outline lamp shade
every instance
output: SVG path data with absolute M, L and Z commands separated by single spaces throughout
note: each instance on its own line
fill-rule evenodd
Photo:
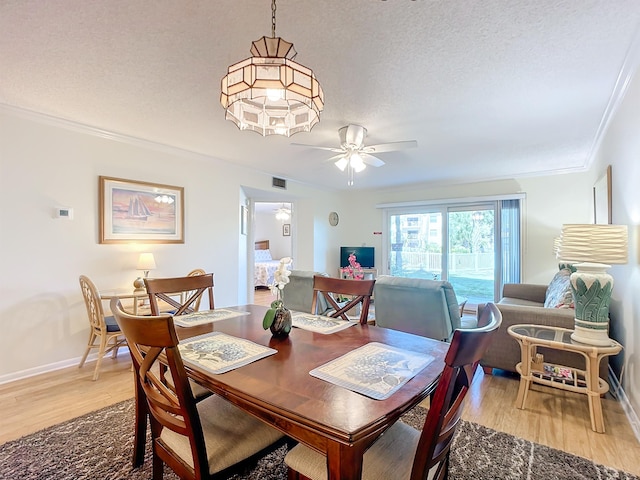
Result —
M 587 262 L 607 264 L 627 264 L 628 250 L 628 231 L 626 225 L 595 224 L 563 224 L 557 257 L 566 262 Z
M 138 270 L 148 271 L 156 268 L 156 265 L 153 253 L 141 253 L 138 260 L 137 269 Z

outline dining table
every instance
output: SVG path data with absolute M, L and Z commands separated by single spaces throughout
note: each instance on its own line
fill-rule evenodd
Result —
M 448 349 L 447 343 L 386 328 L 358 324 L 327 334 L 294 327 L 287 337 L 275 337 L 261 325 L 268 307 L 256 305 L 242 305 L 225 308 L 238 314 L 210 322 L 202 321 L 192 326 L 175 326 L 181 344 L 197 337 L 220 334 L 246 340 L 275 351 L 269 355 L 223 373 L 215 373 L 196 362 L 191 362 L 182 356 L 189 377 L 243 410 L 279 430 L 289 437 L 327 456 L 328 476 L 329 480 L 360 479 L 362 474 L 363 455 L 370 445 L 405 413 L 421 402 L 433 392 L 444 367 L 444 359 Z M 377 399 L 314 376 L 310 372 L 367 345 L 379 345 L 411 354 L 422 355 L 430 359 L 427 364 L 387 398 Z

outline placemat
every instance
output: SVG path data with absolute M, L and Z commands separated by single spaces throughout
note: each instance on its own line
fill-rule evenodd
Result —
M 257 344 L 248 340 L 239 338 L 220 332 L 212 332 L 181 341 L 178 346 L 181 355 L 185 363 L 195 364 L 215 374 L 220 374 L 246 365 L 262 358 L 275 354 L 277 350 Z
M 343 330 L 359 323 L 324 316 L 320 316 L 299 312 L 292 314 L 292 325 L 295 327 L 323 334 L 331 334 Z
M 202 324 L 214 322 L 231 318 L 238 316 L 248 315 L 250 312 L 231 310 L 222 308 L 211 310 L 201 311 L 173 317 L 175 325 L 186 327 L 194 326 Z
M 371 342 L 310 371 L 310 375 L 367 396 L 377 400 L 383 400 L 389 397 L 435 359 L 431 355 L 404 350 L 376 342 Z

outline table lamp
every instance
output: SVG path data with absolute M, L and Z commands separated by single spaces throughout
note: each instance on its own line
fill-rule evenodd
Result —
M 606 272 L 611 264 L 627 264 L 628 246 L 628 234 L 626 225 L 595 224 L 567 224 L 562 227 L 560 244 L 557 255 L 562 261 L 572 263 L 576 270 L 570 277 L 575 309 L 575 328 L 571 338 L 577 342 L 600 346 L 610 345 L 611 341 L 608 336 L 609 318 L 609 308 L 613 286 L 613 277 Z
M 153 253 L 141 253 L 138 260 L 136 269 L 144 272 L 144 278 L 148 278 L 149 271 L 156 268 L 156 265 Z M 145 288 L 144 281 L 142 277 L 137 277 L 133 284 L 135 288 L 133 293 L 145 293 Z

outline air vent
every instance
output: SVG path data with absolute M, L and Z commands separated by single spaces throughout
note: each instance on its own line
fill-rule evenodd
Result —
M 286 189 L 286 180 L 284 179 L 278 178 L 276 177 L 272 177 L 272 186 L 277 188 Z

